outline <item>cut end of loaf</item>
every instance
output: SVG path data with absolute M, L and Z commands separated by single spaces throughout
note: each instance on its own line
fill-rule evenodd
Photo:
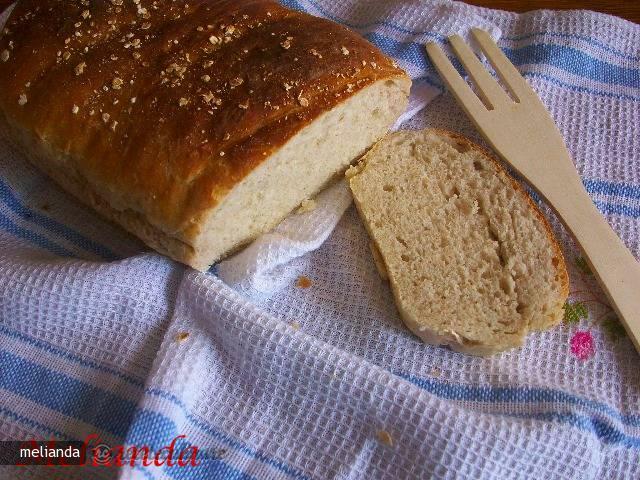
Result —
M 401 132 L 388 136 L 367 154 L 356 172 L 351 175 L 350 184 L 356 204 L 387 272 L 399 311 L 404 321 L 413 332 L 428 343 L 449 345 L 454 350 L 479 355 L 488 355 L 521 345 L 529 330 L 542 330 L 556 325 L 562 319 L 562 307 L 568 293 L 568 278 L 562 254 L 544 217 L 525 192 L 487 152 L 458 135 L 434 130 Z
M 286 215 L 298 207 L 306 199 L 311 198 L 328 183 L 342 173 L 355 160 L 362 156 L 368 148 L 384 135 L 406 107 L 411 83 L 407 76 L 379 81 L 365 88 L 335 108 L 323 114 L 302 130 L 241 182 L 234 189 L 208 217 L 194 244 L 194 255 L 185 262 L 200 270 L 206 270 L 208 266 L 277 225 Z

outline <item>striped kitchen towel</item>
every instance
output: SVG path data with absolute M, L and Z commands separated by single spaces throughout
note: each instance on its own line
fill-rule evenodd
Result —
M 0 466 L 0 478 L 247 479 L 511 478 L 558 479 L 640 478 L 640 360 L 571 239 L 546 208 L 563 246 L 571 276 L 571 294 L 563 324 L 552 331 L 531 335 L 525 347 L 484 360 L 422 344 L 401 325 L 388 286 L 378 278 L 365 231 L 341 185 L 322 195 L 316 214 L 289 218 L 279 228 L 286 245 L 267 237 L 203 275 L 147 250 L 141 243 L 67 196 L 17 155 L 0 144 L 0 440 L 33 439 L 87 440 L 95 450 L 94 466 L 57 468 Z M 414 80 L 411 108 L 401 128 L 441 127 L 478 137 L 428 63 L 422 44 L 477 25 L 489 30 L 545 102 L 565 137 L 589 194 L 637 258 L 640 250 L 640 26 L 594 12 L 535 12 L 523 15 L 494 11 L 443 0 L 282 0 L 285 5 L 340 22 L 364 35 L 409 71 Z M 135 458 L 120 454 L 133 445 L 140 450 Z

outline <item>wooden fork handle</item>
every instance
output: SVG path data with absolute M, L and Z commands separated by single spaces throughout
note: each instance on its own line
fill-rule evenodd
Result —
M 582 249 L 586 259 L 600 285 L 603 289 L 619 319 L 624 326 L 636 349 L 640 354 L 640 265 L 599 211 L 578 179 L 579 185 L 568 186 L 563 196 L 566 201 L 554 202 L 555 209 Z

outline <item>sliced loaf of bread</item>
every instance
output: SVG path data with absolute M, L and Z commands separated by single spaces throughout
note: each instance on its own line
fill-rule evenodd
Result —
M 545 218 L 523 189 L 488 152 L 459 135 L 437 130 L 397 132 L 380 141 L 347 175 L 356 205 L 370 235 L 377 266 L 386 270 L 401 318 L 413 332 L 428 343 L 449 345 L 454 350 L 477 355 L 488 355 L 521 345 L 528 331 L 551 328 L 561 320 L 568 289 L 568 277 L 562 253 Z

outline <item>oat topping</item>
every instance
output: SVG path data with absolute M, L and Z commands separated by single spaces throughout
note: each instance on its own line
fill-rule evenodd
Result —
M 237 77 L 230 80 L 229 83 L 232 89 L 244 83 L 244 81 L 241 77 Z
M 75 66 L 75 74 L 78 76 L 82 74 L 83 74 L 86 64 L 85 62 L 82 62 Z
M 112 80 L 112 88 L 115 90 L 119 90 L 121 89 L 124 82 L 122 82 L 124 81 L 120 78 L 117 77 Z
M 118 123 L 136 110 L 145 106 L 145 114 L 157 114 L 156 122 L 172 125 L 170 109 L 180 106 L 202 136 L 194 141 L 199 143 L 228 141 L 232 136 L 218 129 L 218 122 L 229 113 L 239 117 L 250 108 L 262 108 L 278 122 L 287 121 L 286 112 L 293 118 L 304 118 L 311 103 L 342 96 L 360 86 L 360 66 L 378 69 L 377 63 L 358 59 L 356 65 L 348 59 L 325 65 L 318 61 L 325 55 L 337 56 L 354 54 L 343 43 L 357 50 L 358 43 L 338 35 L 333 51 L 325 44 L 313 43 L 307 34 L 299 34 L 294 23 L 281 22 L 281 12 L 256 18 L 251 15 L 231 14 L 222 22 L 214 19 L 206 2 L 197 6 L 199 22 L 189 28 L 163 28 L 173 22 L 178 25 L 196 12 L 193 5 L 175 0 L 108 0 L 104 8 L 89 0 L 76 0 L 54 46 L 40 51 L 39 61 L 60 66 L 60 81 L 65 81 L 64 76 L 89 75 L 83 80 L 87 95 L 70 98 L 65 109 L 75 115 L 97 116 L 97 122 L 126 139 L 126 129 Z M 286 56 L 283 50 L 290 52 L 291 68 L 273 64 L 274 59 L 259 54 L 268 48 Z M 27 85 L 14 91 L 21 106 L 36 100 L 33 88 Z M 335 84 L 323 87 L 316 76 L 309 76 L 305 70 L 311 68 L 326 69 L 326 77 L 333 77 Z M 0 52 L 1 62 L 15 61 L 17 53 L 11 41 Z M 264 45 L 246 39 L 255 33 L 264 36 Z M 150 93 L 158 85 L 167 90 L 154 97 Z M 140 106 L 136 108 L 137 94 L 143 95 Z M 244 61 L 250 69 L 246 75 L 242 69 Z M 348 79 L 353 76 L 352 84 L 335 78 Z M 277 109 L 283 111 L 283 115 L 273 115 Z M 221 58 L 230 63 L 222 67 Z M 223 108 L 236 111 L 220 113 Z
M 280 45 L 286 50 L 290 48 L 291 46 L 291 39 L 292 41 L 293 37 L 288 36 Z
M 221 105 L 222 101 L 218 98 L 210 91 L 202 95 L 204 102 L 208 104 Z

